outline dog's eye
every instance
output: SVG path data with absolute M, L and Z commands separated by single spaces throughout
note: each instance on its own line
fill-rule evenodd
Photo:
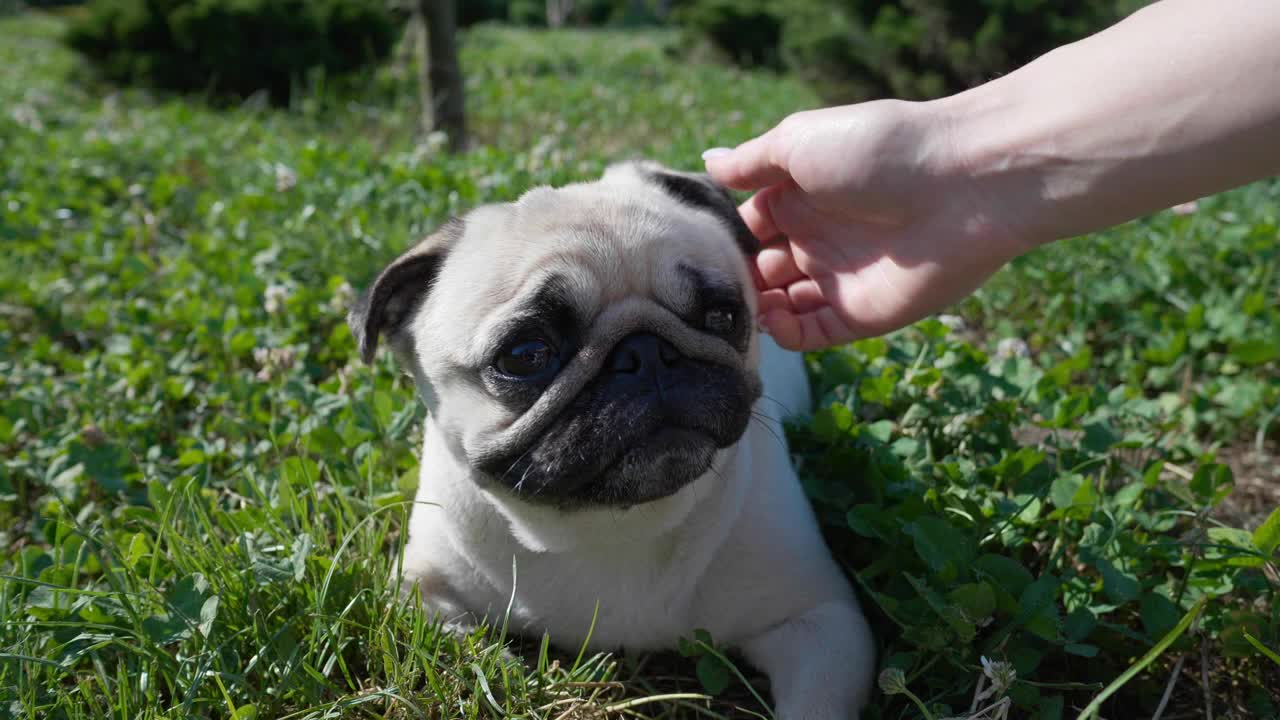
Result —
M 722 335 L 726 335 L 733 331 L 735 315 L 732 310 L 725 308 L 714 308 L 706 312 L 703 323 L 706 330 L 712 333 Z
M 543 340 L 526 340 L 510 346 L 499 355 L 496 362 L 497 369 L 504 374 L 516 378 L 528 378 L 553 369 L 558 360 L 551 346 Z

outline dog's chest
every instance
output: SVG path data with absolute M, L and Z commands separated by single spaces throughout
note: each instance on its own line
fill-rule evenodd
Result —
M 517 553 L 516 558 L 517 576 L 513 620 L 530 632 L 550 631 L 553 640 L 562 645 L 580 643 L 591 633 L 591 646 L 602 648 L 627 647 L 631 648 L 670 647 L 697 622 L 697 584 L 708 559 L 696 555 L 678 535 L 638 544 L 603 542 L 599 546 L 571 553 Z
M 552 641 L 562 647 L 578 646 L 590 634 L 593 649 L 655 649 L 672 647 L 693 628 L 724 627 L 723 614 L 708 610 L 708 569 L 714 567 L 751 483 L 745 480 L 727 485 L 724 478 L 740 477 L 732 461 L 663 502 L 627 510 L 601 510 L 569 514 L 516 504 L 504 507 L 505 495 L 487 495 L 465 474 L 423 473 L 405 554 L 407 577 L 420 581 L 427 598 L 448 614 L 464 612 L 500 625 L 507 608 L 511 608 L 510 626 L 533 636 L 549 631 Z

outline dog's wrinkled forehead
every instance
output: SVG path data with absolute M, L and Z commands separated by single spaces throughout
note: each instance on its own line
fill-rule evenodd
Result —
M 579 323 L 588 324 L 601 312 L 624 299 L 645 298 L 675 313 L 692 304 L 697 293 L 709 287 L 740 295 L 750 282 L 743 254 L 733 231 L 720 217 L 701 206 L 685 202 L 642 174 L 635 165 L 613 168 L 598 182 L 531 190 L 514 203 L 483 208 L 467 216 L 464 233 L 446 258 L 432 294 L 443 300 L 426 314 L 431 327 L 417 329 L 436 337 L 453 334 L 448 350 L 463 364 L 481 363 L 507 318 L 533 309 L 577 313 Z
M 387 339 L 405 362 L 453 354 L 452 364 L 478 362 L 500 319 L 553 294 L 585 324 L 616 302 L 650 300 L 649 315 L 664 307 L 674 312 L 690 303 L 698 290 L 718 292 L 728 289 L 753 304 L 746 260 L 759 246 L 739 215 L 731 196 L 706 175 L 675 171 L 647 161 L 612 165 L 598 181 L 531 190 L 514 203 L 486 205 L 448 223 L 391 262 L 360 297 L 347 318 L 363 359 L 372 360 L 381 337 Z

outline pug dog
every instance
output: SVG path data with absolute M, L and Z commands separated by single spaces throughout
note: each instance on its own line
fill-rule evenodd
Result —
M 789 458 L 781 419 L 810 410 L 810 393 L 800 356 L 782 350 L 755 327 L 756 300 L 747 260 L 759 248 L 727 192 L 703 174 L 677 172 L 646 161 L 611 165 L 599 181 L 532 189 L 512 203 L 481 206 L 444 226 L 390 263 L 358 300 L 348 318 L 361 354 L 369 362 L 383 338 L 412 378 L 427 409 L 419 481 L 402 567 L 404 577 L 444 619 L 466 623 L 488 618 L 569 648 L 644 650 L 668 649 L 700 627 L 768 675 L 778 715 L 782 720 L 856 718 L 868 698 L 875 657 L 871 634 L 850 585 L 830 555 Z

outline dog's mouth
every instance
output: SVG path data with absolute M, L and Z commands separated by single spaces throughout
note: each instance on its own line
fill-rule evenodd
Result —
M 522 454 L 499 473 L 486 472 L 500 491 L 511 493 L 523 501 L 567 509 L 600 506 L 623 508 L 652 502 L 674 494 L 709 471 L 719 450 L 732 444 L 706 430 L 685 425 L 665 423 L 641 435 L 638 440 L 619 445 L 616 452 L 590 459 L 572 458 L 567 462 L 558 457 L 548 462 L 534 447 Z
M 707 431 L 677 426 L 662 426 L 640 442 L 624 451 L 595 481 L 606 486 L 615 485 L 629 489 L 617 501 L 635 504 L 654 501 L 675 493 L 707 472 L 712 467 L 718 443 Z
M 516 495 L 522 501 L 568 508 L 595 506 L 619 507 L 648 503 L 673 494 L 709 471 L 718 451 L 736 444 L 745 432 L 758 391 L 751 374 L 739 369 L 683 357 L 671 359 L 659 370 L 645 370 L 660 354 L 625 363 L 631 356 L 621 357 L 610 371 L 602 371 L 526 446 L 508 448 L 499 456 L 476 459 L 473 463 L 498 490 Z M 650 339 L 640 348 L 656 354 L 661 342 Z

